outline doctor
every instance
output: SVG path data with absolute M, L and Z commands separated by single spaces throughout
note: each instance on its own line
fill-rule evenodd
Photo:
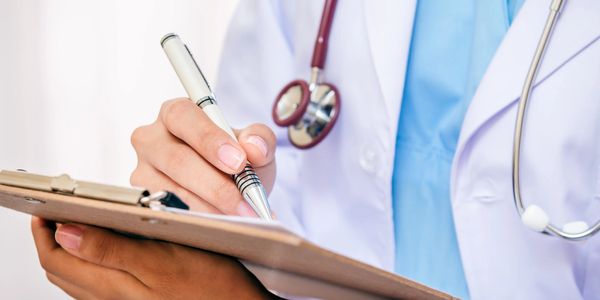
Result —
M 240 128 L 255 122 L 263 123 L 238 131 L 240 144 L 233 142 L 186 99 L 166 101 L 156 122 L 136 130 L 132 139 L 140 160 L 131 184 L 177 191 L 196 209 L 231 214 L 252 215 L 225 174 L 237 172 L 248 157 L 271 188 L 271 205 L 278 218 L 292 229 L 323 246 L 408 277 L 463 298 L 482 299 L 600 299 L 600 238 L 572 242 L 534 232 L 523 225 L 513 205 L 511 173 L 513 137 L 517 103 L 527 70 L 548 15 L 549 0 L 439 1 L 339 1 L 331 31 L 328 57 L 321 78 L 337 86 L 343 104 L 335 127 L 318 146 L 300 151 L 289 142 L 286 129 L 276 127 L 271 116 L 272 101 L 289 80 L 310 78 L 310 60 L 323 2 L 303 1 L 241 1 L 226 40 L 216 94 L 230 122 Z M 525 202 L 543 207 L 558 225 L 575 219 L 595 223 L 600 210 L 600 1 L 576 0 L 565 4 L 538 75 L 529 109 L 522 154 L 522 191 Z M 212 287 L 223 288 L 232 277 L 239 283 L 233 290 L 251 295 L 268 296 L 249 274 L 225 258 L 168 244 L 152 245 L 163 250 L 145 254 L 146 267 L 120 265 L 135 241 L 97 229 L 78 225 L 62 225 L 53 241 L 50 225 L 34 219 L 33 228 L 43 264 L 56 284 L 75 295 L 85 292 L 83 279 L 73 276 L 85 261 L 95 262 L 95 269 L 88 271 L 109 282 L 115 268 L 127 274 L 136 274 L 149 289 L 160 277 L 161 264 L 180 264 L 185 272 L 169 274 L 161 286 L 176 285 L 168 295 L 190 295 L 187 290 L 204 286 L 195 292 L 210 293 Z M 124 295 L 125 285 L 98 288 L 100 295 Z M 197 272 L 223 270 L 216 279 Z M 176 284 L 180 281 L 190 283 L 190 276 L 199 283 L 195 286 Z

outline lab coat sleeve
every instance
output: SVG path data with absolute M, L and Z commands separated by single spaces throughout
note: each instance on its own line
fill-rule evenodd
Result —
M 271 119 L 271 110 L 275 97 L 286 83 L 294 78 L 294 62 L 290 34 L 286 29 L 286 19 L 282 1 L 245 0 L 240 1 L 230 24 L 223 48 L 215 93 L 220 105 L 232 126 L 242 128 L 253 123 L 262 123 L 267 125 L 276 133 L 278 142 L 276 154 L 277 174 L 275 185 L 269 198 L 271 206 L 277 217 L 286 227 L 303 236 L 300 207 L 301 195 L 298 162 L 298 151 L 288 142 L 286 129 L 277 127 Z

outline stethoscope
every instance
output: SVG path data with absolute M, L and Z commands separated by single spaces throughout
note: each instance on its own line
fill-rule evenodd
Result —
M 327 48 L 328 39 L 337 0 L 326 0 L 324 6 L 318 34 L 315 44 L 312 60 L 312 73 L 309 83 L 303 80 L 295 80 L 286 85 L 277 97 L 273 109 L 273 118 L 276 124 L 288 128 L 289 141 L 295 146 L 302 149 L 313 147 L 325 138 L 335 123 L 340 111 L 340 96 L 336 88 L 331 84 L 319 82 L 319 73 L 323 70 Z M 560 228 L 552 224 L 546 212 L 537 205 L 529 205 L 525 207 L 522 199 L 520 185 L 520 158 L 522 146 L 522 139 L 528 101 L 543 57 L 560 12 L 566 0 L 552 0 L 548 17 L 529 69 L 518 104 L 518 109 L 514 135 L 512 173 L 514 203 L 524 225 L 536 231 L 546 234 L 553 235 L 569 240 L 580 240 L 591 236 L 600 231 L 600 220 L 591 227 L 584 221 L 572 221 L 565 224 Z
M 311 77 L 309 82 L 300 79 L 292 81 L 283 88 L 277 97 L 272 112 L 274 122 L 280 126 L 288 128 L 288 136 L 291 143 L 302 150 L 315 146 L 324 139 L 333 127 L 338 117 L 341 103 L 339 93 L 333 84 L 319 82 L 319 76 L 324 67 L 326 58 L 329 36 L 337 1 L 333 0 L 326 0 L 324 6 L 318 33 L 314 47 L 311 65 Z
M 520 99 L 518 105 L 518 109 L 514 135 L 513 149 L 512 175 L 514 203 L 523 223 L 528 227 L 536 231 L 546 234 L 554 235 L 569 240 L 580 240 L 591 236 L 600 231 L 600 221 L 597 221 L 591 228 L 585 221 L 572 221 L 565 224 L 560 228 L 550 223 L 549 217 L 543 209 L 536 205 L 529 205 L 525 207 L 522 199 L 520 185 L 520 160 L 522 145 L 522 139 L 527 107 L 531 92 L 540 66 L 548 44 L 549 39 L 554 29 L 560 12 L 566 0 L 552 0 L 550 7 L 550 11 L 542 34 L 539 41 L 526 78 L 523 87 Z

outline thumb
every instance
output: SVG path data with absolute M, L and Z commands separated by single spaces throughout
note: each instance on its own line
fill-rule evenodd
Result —
M 263 167 L 273 162 L 275 156 L 276 142 L 276 137 L 272 130 L 264 124 L 253 124 L 241 130 L 237 130 L 236 133 L 239 143 L 243 148 L 247 155 L 247 158 L 254 167 Z
M 56 241 L 69 253 L 82 259 L 95 264 L 114 269 L 122 270 L 131 273 L 132 269 L 136 268 L 132 265 L 138 260 L 137 255 L 145 250 L 138 240 L 128 238 L 110 231 L 91 226 L 75 224 L 65 224 L 59 226 L 56 231 L 55 236 Z

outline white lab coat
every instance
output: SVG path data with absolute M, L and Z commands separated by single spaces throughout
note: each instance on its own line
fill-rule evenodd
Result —
M 276 130 L 279 142 L 277 151 L 278 175 L 271 202 L 280 219 L 294 230 L 319 244 L 382 268 L 393 271 L 395 253 L 392 216 L 391 181 L 397 127 L 416 1 L 340 1 L 333 24 L 324 80 L 336 84 L 342 96 L 341 114 L 335 128 L 321 145 L 307 151 L 296 150 L 288 143 L 285 129 L 277 128 L 271 119 L 271 108 L 275 96 L 286 83 L 296 78 L 309 79 L 309 66 L 323 1 L 246 1 L 241 1 L 225 43 L 216 95 L 231 122 L 240 127 L 253 122 L 267 123 Z M 600 236 L 581 242 L 570 242 L 532 232 L 522 225 L 513 205 L 511 182 L 511 152 L 517 100 L 531 58 L 547 16 L 550 0 L 528 0 L 524 4 L 491 63 L 467 112 L 453 165 L 451 184 L 453 211 L 460 250 L 470 294 L 473 299 L 600 299 Z M 541 205 L 558 225 L 573 220 L 596 221 L 600 215 L 600 0 L 578 0 L 568 2 L 559 21 L 537 80 L 526 128 L 522 176 L 525 203 Z

